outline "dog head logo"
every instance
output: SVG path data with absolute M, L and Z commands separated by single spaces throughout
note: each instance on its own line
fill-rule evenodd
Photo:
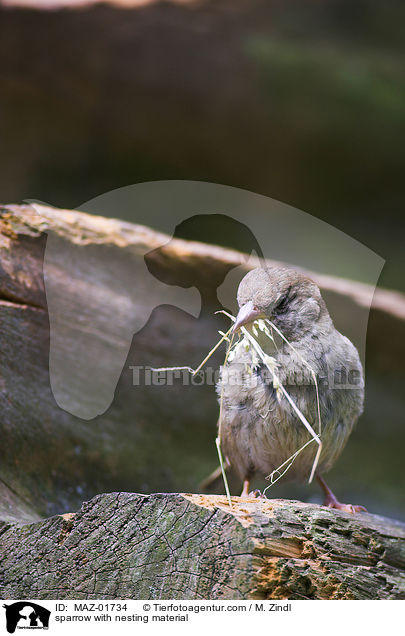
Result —
M 27 629 L 31 628 L 36 629 L 48 629 L 49 625 L 49 620 L 51 612 L 45 608 L 35 603 L 24 601 L 20 601 L 8 605 L 4 604 L 3 606 L 6 612 L 6 623 L 7 631 L 11 634 L 15 632 L 16 628 L 22 628 Z

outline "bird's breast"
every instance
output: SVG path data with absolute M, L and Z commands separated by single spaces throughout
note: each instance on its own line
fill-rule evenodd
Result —
M 319 429 L 317 394 L 313 373 L 308 371 L 308 363 L 303 363 L 299 355 L 292 356 L 281 350 L 276 358 L 276 379 L 271 371 L 263 364 L 253 367 L 251 358 L 247 352 L 222 369 L 218 390 L 222 416 L 219 428 L 223 451 L 243 480 L 250 473 L 259 472 L 267 476 L 299 451 L 312 437 L 285 396 L 280 391 L 277 381 L 281 381 L 296 406 L 317 433 L 321 430 L 323 448 L 321 456 L 320 470 L 328 470 L 340 453 L 359 413 L 358 404 L 362 398 L 356 390 L 352 396 L 349 391 L 338 393 L 322 382 L 318 384 L 319 405 L 321 413 L 321 429 Z M 311 442 L 307 448 L 297 455 L 285 476 L 291 479 L 308 479 L 317 449 L 316 442 Z M 311 360 L 317 379 L 328 375 L 327 356 L 319 354 L 316 360 Z

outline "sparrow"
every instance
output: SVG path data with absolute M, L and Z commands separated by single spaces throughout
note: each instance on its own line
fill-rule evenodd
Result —
M 291 399 L 319 437 L 322 447 L 316 471 L 316 477 L 324 493 L 324 506 L 354 513 L 367 510 L 362 506 L 340 503 L 321 476 L 331 469 L 341 453 L 363 409 L 364 395 L 363 370 L 356 347 L 335 328 L 318 287 L 307 275 L 290 268 L 277 266 L 257 268 L 251 271 L 240 282 L 237 294 L 239 309 L 233 328 L 233 334 L 242 340 L 232 351 L 228 363 L 221 368 L 217 389 L 220 405 L 219 435 L 221 448 L 227 462 L 236 472 L 243 483 L 242 497 L 249 496 L 250 481 L 256 473 L 267 476 L 274 472 L 312 438 L 292 405 Z M 285 478 L 307 482 L 313 466 L 318 444 L 314 441 L 297 455 L 285 474 Z M 242 326 L 253 336 L 273 366 L 276 377 L 241 332 Z M 279 389 L 281 383 L 291 400 Z

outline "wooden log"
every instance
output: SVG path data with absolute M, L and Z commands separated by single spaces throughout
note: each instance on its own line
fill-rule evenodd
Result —
M 405 524 L 369 514 L 349 514 L 295 501 L 233 498 L 231 510 L 224 496 L 206 496 L 191 494 L 156 494 L 148 496 L 121 492 L 100 495 L 83 504 L 80 511 L 25 525 L 4 524 L 1 530 L 0 545 L 2 555 L 0 590 L 2 598 L 23 599 L 343 599 L 405 599 Z

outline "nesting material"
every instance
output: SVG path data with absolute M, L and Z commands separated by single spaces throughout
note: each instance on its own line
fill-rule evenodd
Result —
M 322 449 L 322 443 L 321 439 L 322 429 L 318 383 L 315 372 L 307 362 L 270 319 L 258 319 L 252 323 L 250 332 L 245 326 L 240 327 L 236 342 L 232 330 L 232 325 L 226 333 L 219 331 L 220 339 L 195 370 L 188 366 L 176 367 L 168 367 L 151 370 L 158 371 L 167 371 L 186 370 L 195 375 L 205 364 L 223 342 L 228 342 L 224 361 L 223 370 L 242 350 L 249 351 L 252 359 L 251 370 L 263 363 L 271 374 L 273 386 L 279 401 L 284 397 L 289 403 L 302 423 L 311 435 L 311 439 L 298 449 L 265 479 L 271 482 L 265 489 L 263 494 L 280 479 L 284 476 L 300 453 L 314 441 L 318 446 L 308 481 L 311 483 L 318 465 Z M 278 373 L 278 365 L 275 359 L 264 352 L 258 341 L 259 331 L 263 334 L 277 347 L 273 334 L 274 330 L 281 338 L 299 357 L 310 372 L 314 382 L 316 402 L 318 434 L 313 428 L 287 391 L 281 382 Z M 218 424 L 218 435 L 216 439 L 216 444 L 222 475 L 229 504 L 232 508 L 231 497 L 225 471 L 225 465 L 221 450 L 221 443 L 223 403 L 223 391 L 221 391 L 220 400 L 220 408 Z M 225 311 L 220 311 L 225 315 L 234 322 L 236 317 Z M 268 414 L 261 414 L 265 418 Z

